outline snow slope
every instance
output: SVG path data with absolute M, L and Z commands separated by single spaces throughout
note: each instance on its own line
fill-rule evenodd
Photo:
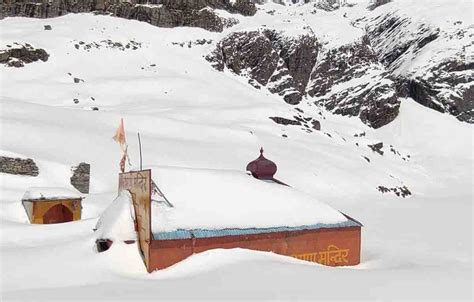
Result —
M 0 49 L 12 42 L 25 42 L 48 51 L 50 57 L 47 62 L 37 62 L 18 69 L 1 66 L 0 115 L 1 153 L 30 157 L 37 162 L 40 173 L 36 178 L 0 174 L 0 284 L 2 300 L 62 301 L 67 300 L 170 300 L 350 300 L 472 300 L 472 264 L 473 136 L 471 125 L 459 123 L 455 118 L 432 111 L 408 99 L 402 101 L 400 114 L 394 122 L 378 130 L 371 129 L 357 120 L 333 115 L 309 103 L 300 106 L 306 114 L 321 120 L 322 131 L 307 133 L 302 127 L 277 125 L 268 116 L 292 117 L 293 109 L 265 89 L 254 90 L 244 80 L 231 74 L 216 72 L 203 58 L 214 46 L 208 44 L 183 47 L 173 44 L 205 38 L 217 42 L 223 34 L 192 28 L 162 29 L 140 22 L 79 13 L 46 20 L 7 18 L 0 21 L 1 33 Z M 94 249 L 96 234 L 92 231 L 101 213 L 109 206 L 116 195 L 120 148 L 111 138 L 123 116 L 132 164 L 138 165 L 137 131 L 142 135 L 144 164 L 205 169 L 244 171 L 246 164 L 257 156 L 260 147 L 264 146 L 266 156 L 278 164 L 278 178 L 299 190 L 361 221 L 364 225 L 362 239 L 362 263 L 357 267 L 331 268 L 266 253 L 237 250 L 215 250 L 194 256 L 166 270 L 147 274 L 136 245 L 114 244 L 108 252 L 97 254 Z M 82 161 L 91 164 L 91 192 L 83 202 L 83 221 L 55 225 L 28 225 L 20 200 L 27 188 L 32 186 L 69 187 L 70 167 Z M 377 191 L 379 185 L 390 187 L 406 185 L 414 195 L 405 199 Z M 107 39 L 125 44 L 133 40 L 142 44 L 137 50 L 107 47 Z M 384 156 L 371 151 L 366 145 L 384 141 Z M 102 45 L 88 50 L 75 47 L 80 41 Z M 44 31 L 43 24 L 50 24 L 54 30 Z M 84 79 L 74 84 L 73 77 Z M 391 144 L 398 153 L 389 151 Z

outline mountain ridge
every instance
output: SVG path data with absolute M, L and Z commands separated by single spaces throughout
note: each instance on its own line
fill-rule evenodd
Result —
M 410 97 L 422 105 L 443 113 L 451 114 L 463 122 L 474 123 L 474 57 L 467 55 L 472 48 L 470 41 L 474 35 L 474 28 L 462 14 L 457 20 L 453 13 L 451 19 L 439 16 L 435 6 L 434 17 L 426 18 L 410 11 L 419 7 L 414 2 L 388 1 L 358 1 L 354 2 L 330 0 L 318 1 L 272 1 L 280 4 L 273 4 L 268 1 L 221 0 L 178 1 L 160 0 L 130 2 L 119 0 L 74 2 L 70 1 L 13 1 L 3 6 L 1 16 L 53 17 L 70 12 L 84 12 L 107 13 L 120 17 L 142 21 L 161 27 L 197 27 L 224 34 L 214 41 L 216 47 L 205 57 L 218 71 L 229 70 L 237 75 L 246 77 L 250 85 L 258 89 L 264 87 L 284 100 L 288 104 L 295 106 L 304 100 L 322 106 L 336 114 L 358 117 L 369 126 L 377 128 L 392 122 L 397 116 L 401 98 Z M 349 36 L 335 45 L 325 34 L 335 29 L 333 36 Z M 432 49 L 435 54 L 433 58 L 424 58 Z M 459 4 L 469 8 L 467 0 Z M 349 34 L 336 27 L 348 28 Z M 257 20 L 265 21 L 265 26 L 260 26 Z M 446 23 L 434 21 L 438 17 Z

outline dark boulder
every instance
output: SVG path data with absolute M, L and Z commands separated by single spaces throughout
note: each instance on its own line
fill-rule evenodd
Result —
M 268 117 L 276 123 L 278 124 L 285 125 L 301 125 L 301 122 L 296 120 L 293 120 L 281 117 Z
M 319 131 L 321 130 L 321 125 L 319 121 L 317 120 L 313 120 L 311 121 L 312 125 L 312 128 Z
M 32 46 L 28 44 L 22 45 L 17 44 L 17 47 L 11 48 L 4 50 L 0 50 L 0 64 L 5 64 L 11 67 L 22 67 L 27 64 L 40 60 L 45 62 L 49 59 L 49 54 L 43 49 L 36 49 L 32 47 Z
M 375 144 L 369 145 L 368 146 L 372 151 L 377 153 L 381 155 L 385 154 L 384 153 L 383 148 L 383 142 L 380 142 Z

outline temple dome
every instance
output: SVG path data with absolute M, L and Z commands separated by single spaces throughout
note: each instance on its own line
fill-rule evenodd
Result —
M 260 156 L 255 160 L 251 162 L 247 165 L 246 170 L 251 172 L 252 176 L 253 176 L 258 179 L 272 179 L 275 174 L 277 170 L 277 168 L 276 164 L 272 161 L 268 159 L 263 156 L 263 148 L 261 148 L 260 151 Z

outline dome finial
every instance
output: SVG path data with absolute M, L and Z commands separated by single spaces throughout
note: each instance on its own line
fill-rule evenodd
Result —
M 273 179 L 273 177 L 277 170 L 277 168 L 276 164 L 272 161 L 265 158 L 263 154 L 264 150 L 262 146 L 260 149 L 260 155 L 257 159 L 253 161 L 248 164 L 246 170 L 251 172 L 251 173 L 255 178 L 260 179 Z

